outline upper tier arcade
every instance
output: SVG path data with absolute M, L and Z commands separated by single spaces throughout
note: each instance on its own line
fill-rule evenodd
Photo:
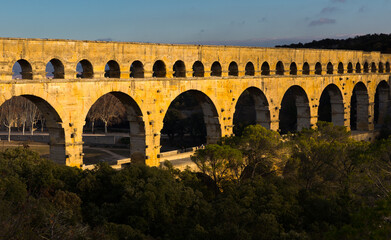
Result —
M 110 93 L 124 104 L 130 125 L 130 149 L 132 161 L 138 161 L 155 166 L 159 164 L 160 136 L 164 117 L 175 98 L 186 92 L 193 95 L 201 107 L 206 128 L 208 143 L 216 142 L 220 137 L 231 135 L 236 121 L 243 112 L 240 108 L 243 95 L 251 99 L 252 105 L 245 107 L 254 112 L 252 121 L 270 129 L 283 132 L 294 131 L 314 126 L 318 120 L 329 121 L 353 130 L 371 131 L 384 123 L 389 106 L 390 92 L 390 71 L 391 55 L 373 52 L 334 50 L 294 49 L 218 46 L 182 45 L 114 42 L 37 39 L 22 39 L 0 38 L 0 104 L 14 96 L 23 96 L 36 104 L 45 117 L 50 136 L 51 156 L 54 161 L 73 166 L 81 166 L 83 162 L 83 144 L 82 137 L 86 116 L 91 107 L 101 96 Z

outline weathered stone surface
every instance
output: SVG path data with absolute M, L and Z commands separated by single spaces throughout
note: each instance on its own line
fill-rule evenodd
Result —
M 389 88 L 391 55 L 374 52 L 330 50 L 286 49 L 242 47 L 181 45 L 62 40 L 15 39 L 2 38 L 0 42 L 0 104 L 14 96 L 25 96 L 35 103 L 44 112 L 51 137 L 51 157 L 55 161 L 72 166 L 80 166 L 83 160 L 82 147 L 82 131 L 88 111 L 98 98 L 108 93 L 114 93 L 126 106 L 131 127 L 131 151 L 138 162 L 145 156 L 145 163 L 155 167 L 160 163 L 157 157 L 160 151 L 160 131 L 163 126 L 163 119 L 170 104 L 181 93 L 191 90 L 197 95 L 203 109 L 208 131 L 208 142 L 214 142 L 221 136 L 231 135 L 236 104 L 241 94 L 250 87 L 258 88 L 267 98 L 267 106 L 257 106 L 257 116 L 267 116 L 271 119 L 256 119 L 259 122 L 275 131 L 279 128 L 279 114 L 283 98 L 288 89 L 293 86 L 304 91 L 306 95 L 295 96 L 298 116 L 297 128 L 308 127 L 315 124 L 318 118 L 318 107 L 323 90 L 331 84 L 339 90 L 342 102 L 334 100 L 334 93 L 330 92 L 332 109 L 335 123 L 350 127 L 350 106 L 354 88 L 359 82 L 363 87 L 356 91 L 357 101 L 357 128 L 364 130 L 372 130 L 374 126 L 374 115 L 375 95 L 379 83 L 386 82 L 379 97 L 378 123 L 382 122 L 389 99 Z M 20 59 L 26 60 L 31 66 L 30 74 L 23 75 L 33 79 L 12 79 L 12 66 Z M 91 63 L 93 75 L 83 78 L 76 78 L 76 64 L 82 60 L 87 60 Z M 64 79 L 46 79 L 46 64 L 53 59 L 59 59 L 60 64 L 53 75 Z M 105 65 L 111 60 L 117 62 L 120 69 L 113 71 L 121 78 L 105 78 Z M 133 61 L 140 61 L 143 66 L 143 78 L 133 78 L 129 76 Z M 153 67 L 156 60 L 162 60 L 165 66 L 166 77 L 154 77 Z M 204 66 L 204 77 L 193 77 L 193 64 L 199 60 Z M 364 64 L 367 62 L 371 69 L 372 61 L 378 67 L 380 62 L 385 67 L 383 73 L 369 71 L 364 74 Z M 216 60 L 221 64 L 222 77 L 211 76 L 211 66 Z M 174 71 L 173 66 L 179 60 L 183 61 L 186 70 L 177 70 L 177 74 L 184 77 L 173 77 Z M 237 65 L 237 76 L 229 76 L 229 64 L 234 61 Z M 266 61 L 270 67 L 270 76 L 261 75 L 261 66 Z M 283 75 L 276 75 L 276 66 L 280 60 L 284 69 Z M 323 75 L 315 75 L 315 64 L 321 62 Z M 303 64 L 308 62 L 310 69 L 309 75 L 302 75 Z M 297 67 L 297 75 L 290 75 L 291 65 L 294 61 Z M 328 62 L 333 65 L 333 74 L 326 74 Z M 344 69 L 344 74 L 338 73 L 338 66 L 342 62 Z M 254 66 L 254 71 L 244 69 L 249 62 Z M 350 62 L 354 68 L 353 73 L 346 73 Z M 361 64 L 361 73 L 356 73 L 356 63 Z M 254 76 L 245 75 L 253 72 Z

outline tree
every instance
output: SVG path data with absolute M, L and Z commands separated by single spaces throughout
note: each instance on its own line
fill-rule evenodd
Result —
M 95 134 L 94 133 L 95 122 L 99 119 L 99 112 L 94 108 L 96 108 L 94 104 L 93 106 L 90 110 L 87 115 L 87 117 L 89 120 L 91 124 L 91 133 Z
M 243 131 L 241 136 L 236 137 L 223 138 L 221 143 L 230 145 L 231 147 L 239 149 L 244 154 L 246 168 L 244 177 L 253 177 L 257 174 L 263 175 L 272 172 L 281 172 L 289 155 L 289 149 L 283 144 L 281 136 L 276 132 L 268 130 L 260 125 L 248 125 Z
M 110 94 L 106 94 L 97 100 L 97 102 L 91 107 L 90 111 L 87 116 L 90 120 L 91 121 L 95 123 L 96 119 L 100 119 L 104 124 L 105 132 L 106 135 L 107 133 L 107 127 L 112 124 L 119 121 L 124 118 L 126 111 L 124 106 L 114 95 Z
M 16 123 L 18 116 L 17 112 L 15 108 L 16 104 L 16 102 L 15 98 L 12 98 L 3 103 L 3 104 L 1 107 L 1 116 L 2 122 L 8 129 L 8 142 L 10 142 L 11 130 L 12 126 Z
M 28 113 L 29 115 L 28 109 L 31 103 L 30 101 L 22 97 L 14 97 L 15 99 L 15 104 L 16 104 L 15 108 L 17 112 L 18 116 L 18 120 L 19 122 L 22 126 L 22 134 L 25 135 L 25 129 L 26 123 L 28 120 Z
M 194 155 L 191 159 L 203 173 L 211 177 L 215 184 L 219 186 L 223 180 L 236 180 L 240 178 L 241 172 L 244 167 L 242 155 L 240 151 L 229 146 L 225 145 L 209 144 L 203 149 L 198 149 Z
M 353 180 L 353 176 L 360 173 L 360 167 L 368 158 L 369 143 L 355 141 L 349 137 L 349 132 L 343 127 L 334 127 L 332 123 L 319 122 L 316 129 L 304 130 L 292 138 L 293 153 L 289 164 L 293 163 L 297 164 L 298 178 L 302 182 L 305 189 L 316 189 L 323 192 L 332 194 L 338 191 L 349 194 L 352 189 Z
M 40 112 L 37 106 L 34 104 L 30 102 L 27 106 L 26 112 L 28 113 L 27 118 L 30 123 L 30 134 L 33 135 L 34 133 L 35 128 L 34 127 L 36 124 L 39 117 L 42 119 L 43 119 L 43 115 Z M 43 126 L 43 123 L 41 119 L 41 126 Z

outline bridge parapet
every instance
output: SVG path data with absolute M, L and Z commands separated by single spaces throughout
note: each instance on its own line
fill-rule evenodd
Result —
M 288 49 L 240 47 L 154 44 L 84 41 L 28 39 L 2 39 L 0 41 L 0 103 L 14 96 L 25 96 L 34 102 L 54 124 L 50 127 L 52 159 L 73 166 L 82 166 L 83 148 L 82 134 L 86 116 L 92 105 L 103 95 L 110 93 L 117 97 L 126 106 L 130 128 L 132 160 L 144 162 L 155 167 L 159 164 L 160 142 L 160 132 L 163 127 L 163 119 L 171 103 L 182 93 L 189 92 L 196 97 L 203 111 L 209 142 L 215 142 L 219 137 L 232 135 L 240 109 L 242 95 L 248 95 L 253 103 L 252 109 L 255 122 L 275 131 L 289 131 L 314 126 L 318 120 L 324 120 L 360 130 L 370 130 L 384 122 L 390 99 L 390 69 L 391 55 L 372 52 L 332 50 Z M 16 79 L 12 72 L 13 64 L 18 61 L 23 70 L 18 76 L 27 79 Z M 80 61 L 84 72 L 76 67 Z M 295 110 L 294 116 L 289 112 L 290 107 Z M 51 70 L 46 67 L 49 62 L 53 65 Z M 48 71 L 53 74 L 47 76 Z

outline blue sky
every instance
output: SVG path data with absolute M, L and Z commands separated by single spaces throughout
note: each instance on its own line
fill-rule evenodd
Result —
M 105 39 L 120 41 L 211 44 L 271 46 L 277 44 L 286 43 L 307 42 L 313 39 L 330 38 L 343 38 L 370 33 L 391 33 L 391 0 L 276 0 L 272 1 L 254 0 L 180 0 L 134 0 L 93 0 L 68 0 L 64 1 L 28 0 L 9 1 L 3 0 L 0 10 L 0 37 L 50 38 L 90 40 Z

